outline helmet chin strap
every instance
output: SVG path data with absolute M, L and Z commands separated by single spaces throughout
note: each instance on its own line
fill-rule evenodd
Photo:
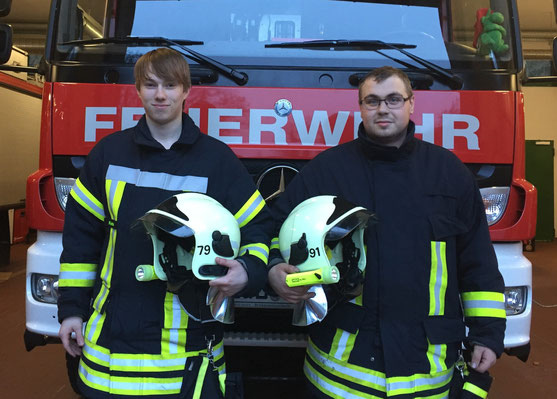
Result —
M 158 236 L 164 244 L 163 250 L 158 259 L 163 270 L 167 277 L 167 287 L 170 292 L 177 293 L 182 286 L 189 281 L 193 280 L 194 276 L 192 271 L 187 269 L 187 267 L 179 265 L 177 253 L 177 239 L 171 235 L 161 231 Z

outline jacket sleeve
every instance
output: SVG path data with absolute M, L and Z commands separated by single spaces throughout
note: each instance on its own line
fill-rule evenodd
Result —
M 252 178 L 243 165 L 230 150 L 228 156 L 221 157 L 221 165 L 219 169 L 223 173 L 219 181 L 221 185 L 219 198 L 217 198 L 235 217 L 240 227 L 241 237 L 240 251 L 237 259 L 246 269 L 248 276 L 248 285 L 236 296 L 256 296 L 266 283 L 267 278 L 266 267 L 269 257 L 269 249 L 272 230 L 272 218 L 267 204 L 255 185 Z
M 460 202 L 459 211 L 459 219 L 468 224 L 468 230 L 457 237 L 457 249 L 459 281 L 459 288 L 464 312 L 465 322 L 469 329 L 468 342 L 472 344 L 480 344 L 493 350 L 499 358 L 504 349 L 504 336 L 506 324 L 506 316 L 504 294 L 504 282 L 499 270 L 496 256 L 491 241 L 483 203 L 479 190 L 471 174 L 467 172 L 469 179 L 469 184 L 463 184 L 464 192 Z
M 89 316 L 92 291 L 100 269 L 99 264 L 106 231 L 104 226 L 105 212 L 103 204 L 102 183 L 103 179 L 101 159 L 99 155 L 100 151 L 97 145 L 89 154 L 77 180 L 68 197 L 66 209 L 62 242 L 63 250 L 60 259 L 59 292 L 58 305 L 58 318 L 60 322 L 71 316 L 79 316 L 86 320 Z

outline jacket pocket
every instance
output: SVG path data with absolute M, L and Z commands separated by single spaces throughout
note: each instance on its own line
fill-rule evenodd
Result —
M 465 326 L 463 320 L 456 318 L 451 318 L 443 316 L 429 316 L 424 322 L 424 327 L 428 339 L 431 344 L 435 345 L 462 342 L 465 337 Z
M 358 331 L 362 323 L 365 313 L 363 307 L 350 303 L 345 303 L 337 306 L 325 318 L 326 323 L 331 326 L 348 332 L 354 334 Z
M 437 241 L 441 241 L 454 236 L 464 233 L 468 230 L 467 226 L 460 220 L 455 216 L 439 213 L 435 213 L 428 216 L 432 231 L 432 236 L 433 240 Z

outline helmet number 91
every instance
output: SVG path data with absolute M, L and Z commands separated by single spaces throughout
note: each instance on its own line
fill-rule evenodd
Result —
M 309 251 L 309 255 L 312 259 L 313 258 L 317 256 L 320 256 L 320 250 L 317 246 L 316 248 L 310 248 Z

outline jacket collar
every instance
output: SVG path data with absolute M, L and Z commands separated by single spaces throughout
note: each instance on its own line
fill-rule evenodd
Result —
M 410 121 L 409 122 L 405 139 L 403 143 L 399 148 L 392 146 L 387 146 L 379 144 L 370 139 L 366 133 L 362 122 L 360 123 L 358 131 L 358 139 L 360 146 L 367 158 L 388 161 L 395 161 L 403 158 L 407 158 L 413 151 L 417 140 L 414 136 L 415 126 L 414 122 Z
M 133 131 L 133 139 L 136 144 L 163 150 L 165 148 L 157 141 L 153 138 L 146 121 L 145 115 L 143 115 L 137 124 Z M 184 146 L 192 145 L 199 137 L 202 134 L 191 118 L 186 113 L 182 113 L 182 130 L 179 139 L 174 143 L 172 147 L 177 145 Z

